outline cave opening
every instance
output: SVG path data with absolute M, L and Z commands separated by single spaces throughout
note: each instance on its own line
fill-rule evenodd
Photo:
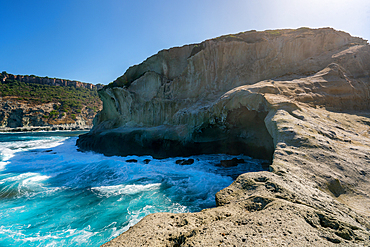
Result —
M 228 112 L 228 114 L 225 122 L 221 124 L 208 124 L 201 127 L 193 136 L 193 149 L 196 154 L 201 154 L 222 153 L 234 155 L 244 154 L 254 158 L 268 160 L 271 164 L 274 150 L 273 140 L 266 127 L 264 120 L 269 112 L 250 110 L 244 106 L 239 108 Z

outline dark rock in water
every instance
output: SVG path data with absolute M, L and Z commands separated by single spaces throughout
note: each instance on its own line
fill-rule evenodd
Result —
M 146 159 L 142 162 L 144 162 L 144 164 L 148 164 L 151 160 L 150 159 Z
M 220 164 L 216 165 L 218 166 L 227 167 L 232 167 L 236 166 L 241 163 L 245 163 L 244 159 L 240 159 L 234 158 L 230 160 L 222 160 L 221 159 Z
M 138 161 L 135 159 L 130 159 L 125 161 L 128 163 L 135 163 Z
M 186 160 L 179 164 L 182 165 L 190 165 L 194 163 L 194 159 L 190 159 Z
M 181 160 L 176 160 L 176 164 L 183 165 L 190 165 L 194 163 L 194 159 L 179 159 Z
M 267 161 L 262 161 L 261 165 L 263 170 L 269 170 L 270 165 L 271 163 Z

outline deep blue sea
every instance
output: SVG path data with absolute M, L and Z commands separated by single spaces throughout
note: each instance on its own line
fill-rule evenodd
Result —
M 99 246 L 117 236 L 136 223 L 146 215 L 157 212 L 171 212 L 175 213 L 192 212 L 215 206 L 215 193 L 231 184 L 239 173 L 263 170 L 260 161 L 244 156 L 232 156 L 220 154 L 193 156 L 194 164 L 181 166 L 175 163 L 180 158 L 172 158 L 157 160 L 149 156 L 108 157 L 91 152 L 79 152 L 75 146 L 77 135 L 83 132 L 38 132 L 36 133 L 22 133 L 0 134 L 0 246 Z M 242 158 L 247 162 L 231 168 L 226 168 L 215 166 L 223 159 L 230 159 L 234 157 Z M 130 159 L 136 159 L 137 163 L 125 162 Z M 151 159 L 146 165 L 144 159 Z

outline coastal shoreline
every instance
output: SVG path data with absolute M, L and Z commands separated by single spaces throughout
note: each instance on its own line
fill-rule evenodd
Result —
M 37 132 L 46 131 L 44 132 L 51 131 L 88 131 L 93 127 L 91 126 L 90 126 L 70 125 L 55 125 L 51 126 L 38 126 L 18 127 L 14 128 L 6 127 L 1 127 L 0 129 L 0 133 L 4 133 L 23 132 Z

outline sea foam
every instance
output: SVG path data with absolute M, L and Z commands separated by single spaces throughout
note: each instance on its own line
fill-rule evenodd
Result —
M 99 246 L 127 230 L 148 214 L 159 212 L 179 213 L 200 211 L 205 208 L 215 206 L 214 196 L 217 191 L 231 184 L 239 173 L 262 170 L 261 161 L 244 156 L 233 156 L 221 154 L 193 156 L 194 164 L 183 166 L 175 163 L 178 158 L 172 158 L 157 160 L 149 156 L 109 157 L 91 152 L 79 152 L 75 145 L 76 137 L 68 137 L 66 133 L 53 133 L 0 135 L 0 154 L 1 160 L 0 169 L 0 246 Z M 217 166 L 222 159 L 230 159 L 234 157 L 245 159 L 246 163 L 230 168 Z

